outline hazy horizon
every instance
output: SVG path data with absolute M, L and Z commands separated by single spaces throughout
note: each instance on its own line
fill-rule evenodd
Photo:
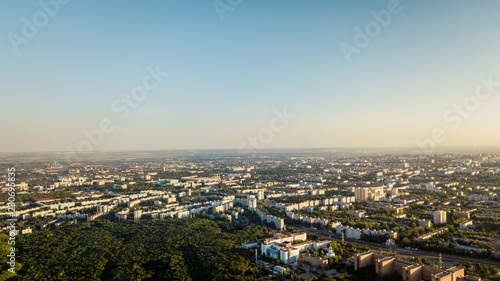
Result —
M 278 147 L 274 148 L 264 148 L 256 150 L 256 153 L 265 154 L 269 152 L 280 151 L 320 151 L 337 152 L 368 151 L 373 150 L 379 152 L 389 153 L 399 151 L 407 152 L 407 154 L 415 154 L 410 152 L 418 152 L 425 155 L 415 147 L 312 147 L 308 148 L 292 147 Z M 217 148 L 205 149 L 202 148 L 198 149 L 155 149 L 115 150 L 96 150 L 88 152 L 78 152 L 82 155 L 87 154 L 112 153 L 137 153 L 160 152 L 190 152 L 197 151 L 201 152 L 220 151 L 226 151 L 239 153 L 237 148 Z M 493 153 L 500 152 L 500 145 L 498 146 L 437 146 L 434 153 L 447 153 L 451 151 L 458 153 L 468 153 L 472 152 L 477 153 Z M 4 152 L 0 152 L 0 155 L 13 154 L 71 154 L 70 151 L 61 150 L 57 151 L 26 151 Z
M 55 8 L 42 7 L 37 2 L 7 1 L 0 3 L 2 50 L 0 54 L 1 129 L 0 152 L 95 151 L 222 149 L 238 150 L 332 148 L 418 148 L 418 144 L 435 144 L 435 149 L 446 147 L 484 147 L 500 145 L 500 38 L 494 35 L 500 20 L 497 15 L 500 5 L 497 1 L 449 1 L 435 2 L 391 0 L 347 2 L 333 1 L 312 3 L 303 1 L 241 1 L 222 13 L 212 4 L 218 1 L 190 2 L 132 2 L 70 1 Z M 134 102 L 125 102 L 123 97 L 146 87 L 146 94 Z M 47 22 L 36 26 L 37 16 L 47 14 Z M 357 50 L 346 56 L 345 45 Z

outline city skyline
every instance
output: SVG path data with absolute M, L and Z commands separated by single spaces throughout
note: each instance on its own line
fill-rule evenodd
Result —
M 180 280 L 184 281 L 265 280 L 345 280 L 500 281 L 500 70 L 500 39 L 498 35 L 500 2 L 455 0 L 431 1 L 405 0 L 312 1 L 294 0 L 121 1 L 21 0 L 0 2 L 0 133 L 0 216 L 0 259 L 3 263 L 0 280 Z
M 500 3 L 492 1 L 474 3 L 463 1 L 447 1 L 436 3 L 404 0 L 356 3 L 319 2 L 314 6 L 302 1 L 275 2 L 251 1 L 214 1 L 200 3 L 152 2 L 148 4 L 124 1 L 119 4 L 75 1 L 0 2 L 2 45 L 0 60 L 2 102 L 0 106 L 0 128 L 5 135 L 0 142 L 0 152 L 80 151 L 143 150 L 226 149 L 249 150 L 284 148 L 405 147 L 430 152 L 443 147 L 497 146 L 500 141 L 498 121 L 500 100 L 499 39 L 493 35 L 499 20 L 495 13 Z M 138 86 L 148 90 L 140 98 L 127 102 L 124 97 L 131 94 Z

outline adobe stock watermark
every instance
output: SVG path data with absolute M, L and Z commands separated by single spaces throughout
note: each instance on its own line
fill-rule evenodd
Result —
M 61 5 L 66 5 L 71 0 L 41 0 L 37 2 L 41 9 L 33 14 L 29 20 L 27 17 L 22 17 L 21 20 L 23 23 L 20 34 L 18 34 L 10 31 L 7 35 L 12 48 L 16 54 L 19 53 L 19 48 L 21 44 L 27 44 L 29 40 L 35 37 L 38 33 L 40 29 L 44 27 L 48 24 L 50 19 L 55 17 L 59 13 Z
M 281 112 L 277 109 L 273 109 L 274 116 L 270 119 L 268 127 L 263 128 L 258 132 L 256 136 L 249 136 L 246 141 L 241 142 L 238 147 L 238 152 L 244 154 L 252 154 L 252 156 L 255 156 L 258 149 L 262 149 L 266 148 L 265 144 L 268 144 L 274 140 L 275 133 L 282 132 L 289 124 L 291 119 L 294 119 L 296 116 L 287 112 L 286 105 Z
M 241 4 L 244 0 L 215 0 L 213 3 L 214 8 L 221 22 L 225 21 L 224 20 L 224 14 L 229 11 L 229 12 L 233 12 L 235 8 Z
M 451 124 L 451 129 L 456 130 L 462 126 L 464 120 L 470 118 L 471 114 L 479 108 L 481 102 L 483 102 L 491 97 L 495 92 L 495 88 L 500 86 L 500 82 L 494 82 L 491 74 L 486 80 L 483 76 L 478 78 L 479 82 L 475 89 L 474 93 L 464 98 L 461 103 L 456 103 L 450 108 L 445 111 L 442 116 L 444 122 Z M 415 144 L 419 147 L 420 151 L 426 154 L 430 154 L 434 153 L 436 146 L 443 143 L 447 140 L 448 136 L 445 129 L 438 127 L 433 129 L 429 137 L 422 140 L 415 140 Z
M 137 108 L 139 104 L 145 100 L 151 92 L 158 88 L 165 78 L 169 77 L 169 73 L 162 72 L 157 65 L 155 70 L 148 66 L 146 69 L 147 74 L 143 78 L 141 84 L 131 89 L 130 94 L 124 94 L 112 101 L 110 108 L 113 113 L 118 115 L 118 119 L 122 121 L 127 118 L 132 110 Z M 76 149 L 68 145 L 66 148 L 67 152 L 70 152 L 67 157 L 67 162 L 72 158 L 78 161 L 82 161 L 81 153 L 91 152 L 102 143 L 106 134 L 112 133 L 115 129 L 115 123 L 111 117 L 105 117 L 99 121 L 96 128 L 89 130 L 82 129 L 82 133 L 85 138 L 76 144 Z
M 364 29 L 354 28 L 355 34 L 353 40 L 353 44 L 346 43 L 345 41 L 341 42 L 339 46 L 347 62 L 351 63 L 353 54 L 360 54 L 362 49 L 366 48 L 371 42 L 373 38 L 377 37 L 381 33 L 382 29 L 388 26 L 392 21 L 392 17 L 402 12 L 403 8 L 399 0 L 389 0 L 387 4 L 387 9 L 384 9 L 377 12 L 373 10 L 370 13 L 373 19 L 365 24 Z
M 16 213 L 16 189 L 15 191 L 16 172 L 15 167 L 7 168 L 7 178 L 8 196 L 6 205 L 8 206 L 8 212 L 11 218 L 5 221 L 10 224 L 7 227 L 9 234 L 8 242 L 7 243 L 11 246 L 8 251 L 7 260 L 8 258 L 7 264 L 11 267 L 9 267 L 8 271 L 15 274 L 16 264 L 16 249 L 15 247 L 17 227 L 16 224 L 17 220 Z

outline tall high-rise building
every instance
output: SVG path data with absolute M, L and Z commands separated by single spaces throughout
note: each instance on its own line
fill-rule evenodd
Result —
M 356 188 L 355 191 L 355 201 L 360 202 L 364 202 L 371 201 L 376 202 L 374 201 L 379 201 L 380 199 L 385 197 L 384 191 L 384 187 L 382 186 L 378 186 L 380 187 L 364 187 Z
M 368 201 L 368 189 L 366 188 L 356 188 L 355 191 L 355 201 L 357 202 L 361 202 Z
M 109 212 L 109 206 L 105 205 L 98 205 L 97 208 L 97 213 L 103 213 L 105 214 Z
M 436 225 L 445 224 L 447 222 L 446 211 L 435 211 L 433 214 L 433 223 Z
M 264 199 L 264 190 L 258 190 L 257 196 L 257 200 L 259 200 L 259 201 Z
M 256 198 L 252 196 L 247 199 L 247 204 L 249 208 L 256 209 L 257 207 L 257 200 Z
M 134 212 L 134 220 L 139 219 L 141 219 L 142 215 L 142 210 L 137 210 L 135 211 Z

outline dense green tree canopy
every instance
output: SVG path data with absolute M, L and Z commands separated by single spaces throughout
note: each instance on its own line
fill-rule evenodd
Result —
M 165 220 L 146 220 L 135 222 L 96 224 L 82 223 L 21 236 L 16 244 L 23 267 L 13 280 L 183 280 L 256 280 L 260 275 L 258 267 L 251 262 L 252 252 L 240 246 L 242 242 L 253 240 L 268 235 L 267 227 L 253 225 L 243 226 L 203 219 L 167 219 Z

